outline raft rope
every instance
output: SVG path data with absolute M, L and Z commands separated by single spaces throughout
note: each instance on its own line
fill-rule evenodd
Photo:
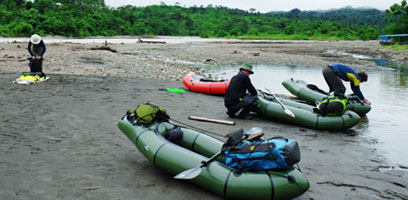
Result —
M 281 176 L 279 177 L 287 178 L 289 182 L 289 180 L 295 181 L 294 182 L 294 184 L 299 188 L 302 190 L 305 190 L 305 188 L 302 188 L 298 182 L 297 182 L 295 178 L 287 173 L 286 174 L 282 174 L 278 172 L 275 173 L 274 171 L 265 171 L 265 173 L 272 174 L 276 176 Z M 300 169 L 298 169 L 300 171 L 301 173 Z M 299 167 L 299 165 L 297 166 Z
M 188 128 L 186 127 L 193 129 L 197 131 L 199 131 L 212 134 L 217 136 L 225 138 L 227 136 L 225 135 L 224 135 L 216 133 L 206 130 L 199 128 L 196 127 L 182 122 L 174 119 L 171 119 L 171 121 L 173 121 L 179 124 L 183 125 L 184 126 L 177 125 L 184 128 Z

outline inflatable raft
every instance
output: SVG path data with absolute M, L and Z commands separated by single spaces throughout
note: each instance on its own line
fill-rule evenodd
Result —
M 201 93 L 212 94 L 221 95 L 225 94 L 230 82 L 229 80 L 222 80 L 218 81 L 206 79 L 193 73 L 194 72 L 190 72 L 183 78 L 183 82 L 186 87 L 192 91 Z
M 298 97 L 298 98 L 306 101 L 314 105 L 317 101 L 322 101 L 328 95 L 323 93 L 323 91 L 318 88 L 314 85 L 308 84 L 304 81 L 300 80 L 296 80 L 290 79 L 291 80 L 286 80 L 282 82 L 282 85 L 294 95 Z M 347 109 L 353 111 L 362 116 L 369 112 L 371 110 L 371 106 L 365 103 L 356 97 L 354 99 L 353 95 L 349 95 L 350 99 L 349 100 L 349 104 L 347 105 Z
M 356 125 L 360 120 L 360 116 L 353 111 L 347 110 L 343 115 L 337 116 L 322 116 L 321 114 L 314 111 L 314 107 L 306 104 L 284 99 L 279 100 L 296 116 L 293 117 L 284 112 L 283 107 L 279 103 L 275 96 L 259 91 L 259 98 L 257 110 L 258 114 L 266 118 L 278 121 L 282 121 L 288 123 L 293 124 L 304 127 L 323 130 L 342 130 L 350 128 Z
M 252 172 L 246 171 L 238 173 L 234 169 L 224 165 L 224 157 L 219 156 L 216 161 L 210 163 L 202 169 L 201 173 L 196 177 L 188 181 L 220 196 L 227 199 L 290 199 L 303 194 L 309 187 L 309 182 L 298 169 L 294 168 L 283 171 L 272 171 Z M 148 127 L 133 125 L 125 118 L 118 122 L 119 129 L 135 144 L 138 149 L 152 164 L 174 176 L 184 171 L 201 165 L 201 162 L 206 160 L 220 151 L 224 142 L 193 130 L 185 128 L 181 128 L 183 135 L 177 142 L 173 143 L 166 139 L 165 136 L 168 130 L 174 127 L 174 125 L 166 122 L 160 123 L 155 123 Z

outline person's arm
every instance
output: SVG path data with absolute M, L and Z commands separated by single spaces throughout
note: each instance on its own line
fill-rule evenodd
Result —
M 31 50 L 32 43 L 30 42 L 32 41 L 29 41 L 27 49 L 28 49 L 28 51 L 33 58 L 34 54 Z
M 259 94 L 258 93 L 254 86 L 252 84 L 250 79 L 249 78 L 248 76 L 247 83 L 247 89 L 251 95 L 251 96 L 255 96 Z
M 362 100 L 363 100 L 364 103 L 371 105 L 371 102 L 363 96 L 362 92 L 361 91 L 359 86 L 353 86 L 355 85 L 351 82 L 350 81 L 350 86 L 352 90 L 354 93 L 355 94 Z
M 360 80 L 354 75 L 356 74 L 348 73 L 347 76 L 350 81 L 350 86 L 353 92 L 362 100 L 366 103 L 370 105 L 372 103 L 367 99 L 365 98 L 360 89 L 359 84 L 360 86 Z
M 43 55 L 46 51 L 46 46 L 44 42 L 43 41 L 42 39 L 40 43 L 40 44 L 43 48 L 43 50 L 40 55 L 42 58 L 43 56 Z
M 371 102 L 367 99 L 362 100 L 364 101 L 364 103 L 371 105 Z

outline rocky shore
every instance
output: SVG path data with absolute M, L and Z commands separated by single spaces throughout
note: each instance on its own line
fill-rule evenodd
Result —
M 133 38 L 127 38 L 120 43 L 115 42 L 115 38 L 98 39 L 93 43 L 89 42 L 85 43 L 79 39 L 62 42 L 58 40 L 47 43 L 47 38 L 44 39 L 47 44 L 47 51 L 44 57 L 44 71 L 55 74 L 67 74 L 148 78 L 164 80 L 181 80 L 185 74 L 191 71 L 199 72 L 199 67 L 203 65 L 235 65 L 241 63 L 259 63 L 291 65 L 321 67 L 334 62 L 347 64 L 357 68 L 363 68 L 367 70 L 378 70 L 379 68 L 371 61 L 360 59 L 362 57 L 382 58 L 408 64 L 407 51 L 390 51 L 379 45 L 378 41 L 283 41 L 261 40 L 224 40 L 214 39 L 202 40 L 186 40 L 171 38 L 152 38 L 140 40 Z M 1 68 L 3 72 L 19 72 L 27 70 L 27 53 L 26 48 L 27 42 L 21 39 L 1 43 L 0 54 Z
M 168 87 L 183 88 L 182 79 L 187 72 L 209 73 L 201 70 L 200 66 L 211 65 L 235 65 L 239 63 L 261 63 L 321 67 L 334 62 L 340 62 L 366 70 L 384 70 L 375 66 L 372 61 L 362 60 L 358 56 L 380 57 L 404 63 L 407 53 L 387 50 L 380 46 L 377 41 L 278 41 L 209 39 L 160 37 L 143 39 L 133 38 L 118 42 L 117 38 L 97 38 L 99 42 L 91 42 L 87 39 L 56 42 L 51 38 L 44 38 L 47 48 L 44 63 L 44 71 L 52 78 L 44 83 L 29 85 L 19 85 L 11 83 L 21 72 L 28 71 L 26 46 L 28 39 L 18 39 L 0 42 L 0 189 L 0 199 L 99 199 L 207 199 L 221 199 L 216 196 L 186 182 L 173 180 L 171 176 L 155 168 L 120 131 L 115 124 L 130 108 L 150 100 L 157 102 L 166 108 L 172 118 L 202 129 L 224 135 L 240 128 L 261 127 L 268 137 L 281 136 L 297 140 L 301 148 L 302 159 L 299 166 L 312 185 L 310 189 L 297 199 L 408 199 L 408 173 L 406 169 L 389 167 L 385 158 L 376 150 L 376 141 L 363 135 L 355 135 L 352 130 L 341 132 L 318 131 L 265 120 L 257 117 L 251 121 L 236 119 L 236 126 L 230 126 L 187 120 L 190 114 L 231 121 L 225 113 L 222 97 L 193 93 L 176 94 L 161 90 Z M 368 120 L 364 117 L 356 129 L 364 129 Z

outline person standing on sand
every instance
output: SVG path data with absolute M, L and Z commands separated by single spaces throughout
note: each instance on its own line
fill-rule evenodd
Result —
M 256 106 L 258 98 L 257 97 L 257 92 L 250 80 L 249 75 L 253 74 L 252 67 L 251 65 L 246 65 L 248 66 L 241 67 L 239 73 L 232 78 L 228 87 L 226 93 L 224 100 L 224 104 L 228 110 L 227 113 L 231 118 L 235 118 L 235 117 L 243 119 L 252 119 L 254 118 L 250 115 L 250 111 Z M 240 110 L 241 110 L 238 116 L 235 115 Z M 249 94 L 246 94 L 248 90 Z
M 42 77 L 46 75 L 42 72 L 42 64 L 43 56 L 46 50 L 46 47 L 44 42 L 39 35 L 35 34 L 33 34 L 30 39 L 29 43 L 28 44 L 28 52 L 30 53 L 31 57 L 29 67 L 30 65 L 30 71 L 33 72 L 40 72 Z
M 360 89 L 360 83 L 367 82 L 368 75 L 364 72 L 358 72 L 358 73 L 348 66 L 343 64 L 332 64 L 323 68 L 322 72 L 325 80 L 329 87 L 329 93 L 334 92 L 334 94 L 340 96 L 344 95 L 346 89 L 344 85 L 341 80 L 348 82 L 350 82 L 350 86 L 353 92 L 362 100 L 367 104 L 371 105 L 370 101 L 364 97 Z

